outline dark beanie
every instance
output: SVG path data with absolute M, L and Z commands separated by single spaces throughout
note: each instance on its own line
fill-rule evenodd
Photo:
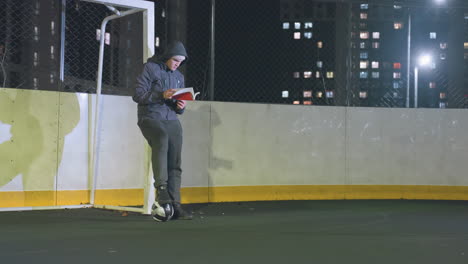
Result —
M 167 47 L 165 51 L 161 57 L 162 60 L 167 60 L 174 56 L 184 56 L 187 60 L 188 58 L 188 56 L 185 48 L 181 41 L 172 41 Z

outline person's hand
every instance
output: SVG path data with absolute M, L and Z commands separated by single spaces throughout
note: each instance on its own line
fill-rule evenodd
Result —
M 163 98 L 166 99 L 171 99 L 171 98 L 176 91 L 175 89 L 169 89 L 163 92 Z
M 184 109 L 186 105 L 186 101 L 182 100 L 178 100 L 177 103 L 177 109 Z

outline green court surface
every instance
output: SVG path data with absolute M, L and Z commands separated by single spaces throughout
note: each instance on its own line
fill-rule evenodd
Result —
M 284 201 L 205 204 L 187 205 L 194 213 L 194 221 L 177 220 L 164 223 L 154 222 L 151 217 L 130 213 L 127 217 L 120 212 L 95 209 L 81 209 L 44 211 L 0 212 L 0 263 L 153 263 L 280 263 L 284 264 L 309 263 L 370 263 L 374 264 L 395 263 L 432 263 L 443 264 L 468 263 L 468 202 L 462 201 L 355 200 L 349 201 Z

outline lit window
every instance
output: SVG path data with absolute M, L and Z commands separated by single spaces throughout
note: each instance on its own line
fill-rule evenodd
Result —
M 377 49 L 379 49 L 380 45 L 380 43 L 378 42 L 372 42 L 372 48 Z
M 322 77 L 321 76 L 321 75 L 320 71 L 316 71 L 316 75 L 315 75 L 317 79 Z
M 363 39 L 368 39 L 369 37 L 369 32 L 365 31 L 361 31 L 360 34 L 360 38 Z
M 305 105 L 312 105 L 312 101 L 308 100 L 307 100 L 302 103 Z
M 369 65 L 369 62 L 367 61 L 360 61 L 360 69 L 367 69 Z
M 439 104 L 439 108 L 446 108 L 447 107 L 447 103 L 445 102 L 440 102 Z
M 400 82 L 396 81 L 393 82 L 393 87 L 394 89 L 398 89 L 401 88 Z
M 106 45 L 110 45 L 110 40 L 111 36 L 110 33 L 105 33 L 105 43 Z
M 294 39 L 301 39 L 301 33 L 299 32 L 294 32 Z
M 468 42 L 464 42 L 464 49 L 468 49 Z
M 311 98 L 312 96 L 312 91 L 303 91 L 303 97 L 306 98 Z
M 155 41 L 155 45 L 156 47 L 160 47 L 160 38 L 158 37 L 156 37 Z
M 319 48 L 323 48 L 323 43 L 324 42 L 320 41 L 318 42 L 317 43 L 317 47 Z
M 317 61 L 317 66 L 318 68 L 322 68 L 323 66 L 323 61 Z
M 378 72 L 372 72 L 371 77 L 375 79 L 378 79 L 380 77 L 380 73 Z
M 290 23 L 288 22 L 284 22 L 283 25 L 283 29 L 289 29 L 290 27 Z
M 38 66 L 39 62 L 39 57 L 38 52 L 34 52 L 33 60 L 33 64 L 34 66 Z
M 367 13 L 360 13 L 360 19 L 364 19 L 362 20 L 367 19 L 368 15 Z
M 394 28 L 395 30 L 399 30 L 403 28 L 403 23 L 401 22 L 394 22 Z
M 437 33 L 435 32 L 430 32 L 430 39 L 436 39 L 437 37 Z
M 372 69 L 378 69 L 379 67 L 379 62 L 377 61 L 372 61 L 371 65 Z
M 293 78 L 300 78 L 300 73 L 298 72 L 293 72 Z
M 311 78 L 312 74 L 312 72 L 310 71 L 305 71 L 304 74 L 304 78 L 309 79 L 307 78 Z
M 446 58 L 446 54 L 445 53 L 441 53 L 440 55 L 440 59 L 443 60 L 447 59 Z
M 110 33 L 106 32 L 104 36 L 105 44 L 110 45 Z M 100 41 L 101 37 L 101 31 L 102 30 L 98 29 L 96 31 L 96 40 Z
M 306 22 L 305 24 L 304 22 L 304 27 L 305 29 L 309 29 L 313 27 L 313 23 L 311 22 Z
M 289 96 L 289 92 L 287 91 L 282 91 L 282 98 L 288 98 Z
M 393 63 L 393 68 L 396 69 L 401 69 L 401 63 Z
M 37 77 L 34 77 L 33 80 L 33 89 L 37 90 L 38 89 L 38 85 L 39 81 Z
M 368 52 L 361 52 L 360 55 L 360 59 L 368 59 Z
M 334 72 L 327 72 L 326 75 L 328 79 L 330 79 L 334 78 Z
M 445 99 L 446 97 L 446 93 L 445 92 L 441 92 L 439 96 L 440 96 L 440 99 Z
M 436 83 L 434 82 L 430 82 L 429 84 L 429 88 L 434 89 L 436 88 Z
M 447 49 L 448 46 L 447 43 L 440 43 L 440 49 Z
M 299 105 L 300 103 L 300 101 L 293 101 L 294 106 L 295 105 Z
M 364 42 L 360 42 L 360 47 L 361 49 L 365 49 L 366 47 L 366 43 Z
M 316 98 L 322 98 L 323 96 L 323 92 L 319 91 L 316 93 Z
M 52 72 L 50 75 L 50 84 L 54 84 L 55 80 L 55 76 Z
M 361 71 L 360 73 L 360 77 L 361 79 L 365 79 L 368 78 L 368 72 L 364 71 Z
M 51 35 L 55 35 L 55 22 L 53 21 L 51 21 Z
M 296 29 L 300 29 L 301 27 L 301 23 L 299 22 L 295 22 L 294 25 L 295 30 Z
M 50 57 L 53 61 L 55 58 L 55 49 L 53 45 L 51 45 L 50 48 Z
M 40 0 L 36 1 L 35 5 L 34 12 L 35 15 L 39 15 L 40 13 L 40 5 L 39 1 Z
M 35 41 L 38 41 L 39 39 L 39 28 L 36 26 L 34 26 L 34 35 L 33 37 Z
M 394 72 L 393 75 L 393 79 L 400 79 L 401 77 L 401 73 L 399 72 Z
M 312 37 L 312 32 L 304 32 L 304 38 L 309 39 L 313 38 Z
M 130 19 L 127 23 L 127 31 L 132 31 L 133 29 L 132 30 L 132 25 L 133 25 L 131 20 Z
M 360 91 L 359 94 L 359 98 L 364 99 L 366 99 L 368 97 L 367 92 L 368 91 Z
M 360 9 L 365 10 L 369 9 L 368 8 L 368 4 L 366 3 L 367 4 L 362 4 L 360 5 Z
M 372 38 L 375 39 L 380 39 L 380 32 L 373 32 L 372 34 Z
M 326 91 L 326 97 L 329 98 L 333 98 L 334 96 L 334 91 Z

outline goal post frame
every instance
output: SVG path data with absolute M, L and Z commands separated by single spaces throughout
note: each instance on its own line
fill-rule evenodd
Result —
M 104 5 L 116 13 L 103 19 L 101 26 L 101 33 L 98 68 L 96 81 L 97 85 L 96 90 L 96 98 L 94 112 L 94 120 L 89 119 L 89 135 L 93 135 L 89 140 L 89 150 L 89 169 L 88 167 L 90 187 L 90 205 L 95 208 L 138 212 L 144 214 L 150 214 L 152 204 L 155 199 L 155 189 L 153 185 L 153 180 L 151 166 L 151 159 L 148 159 L 149 163 L 147 167 L 148 170 L 145 176 L 144 185 L 144 199 L 143 208 L 114 206 L 108 205 L 100 205 L 95 203 L 95 197 L 97 177 L 97 160 L 98 146 L 97 142 L 99 121 L 100 123 L 99 115 L 101 106 L 100 104 L 104 51 L 105 29 L 108 21 L 116 19 L 136 13 L 143 12 L 143 63 L 154 54 L 154 46 L 155 36 L 154 31 L 155 27 L 154 14 L 154 2 L 139 0 L 81 0 L 84 1 Z M 120 12 L 117 8 L 126 8 L 127 10 Z M 147 154 L 149 153 L 148 146 L 146 145 Z
M 89 96 L 88 111 L 88 174 L 90 199 L 88 204 L 66 205 L 36 206 L 10 207 L 0 208 L 0 212 L 15 211 L 50 210 L 68 209 L 89 208 L 96 208 L 137 212 L 148 215 L 151 214 L 151 206 L 155 199 L 155 189 L 153 183 L 151 160 L 149 157 L 146 165 L 147 170 L 144 176 L 144 199 L 143 208 L 102 205 L 95 204 L 96 179 L 97 175 L 96 170 L 97 166 L 96 154 L 98 150 L 96 149 L 97 129 L 99 118 L 100 101 L 102 80 L 102 63 L 104 48 L 99 54 L 100 59 L 98 69 L 96 97 L 93 121 L 92 95 Z M 104 18 L 101 28 L 101 36 L 100 45 L 104 46 L 105 26 L 108 21 L 132 14 L 142 12 L 143 22 L 143 59 L 143 63 L 154 54 L 155 44 L 155 3 L 142 0 L 81 0 L 81 1 L 105 5 L 116 14 Z M 61 63 L 63 65 L 65 36 L 64 25 L 62 25 L 61 46 Z M 148 144 L 145 144 L 145 149 L 147 156 L 151 153 Z M 63 82 L 63 67 L 61 67 L 60 77 Z M 64 10 L 62 10 L 62 22 L 64 23 L 65 17 Z M 129 9 L 121 12 L 117 8 Z M 66 2 L 62 0 L 62 4 Z

